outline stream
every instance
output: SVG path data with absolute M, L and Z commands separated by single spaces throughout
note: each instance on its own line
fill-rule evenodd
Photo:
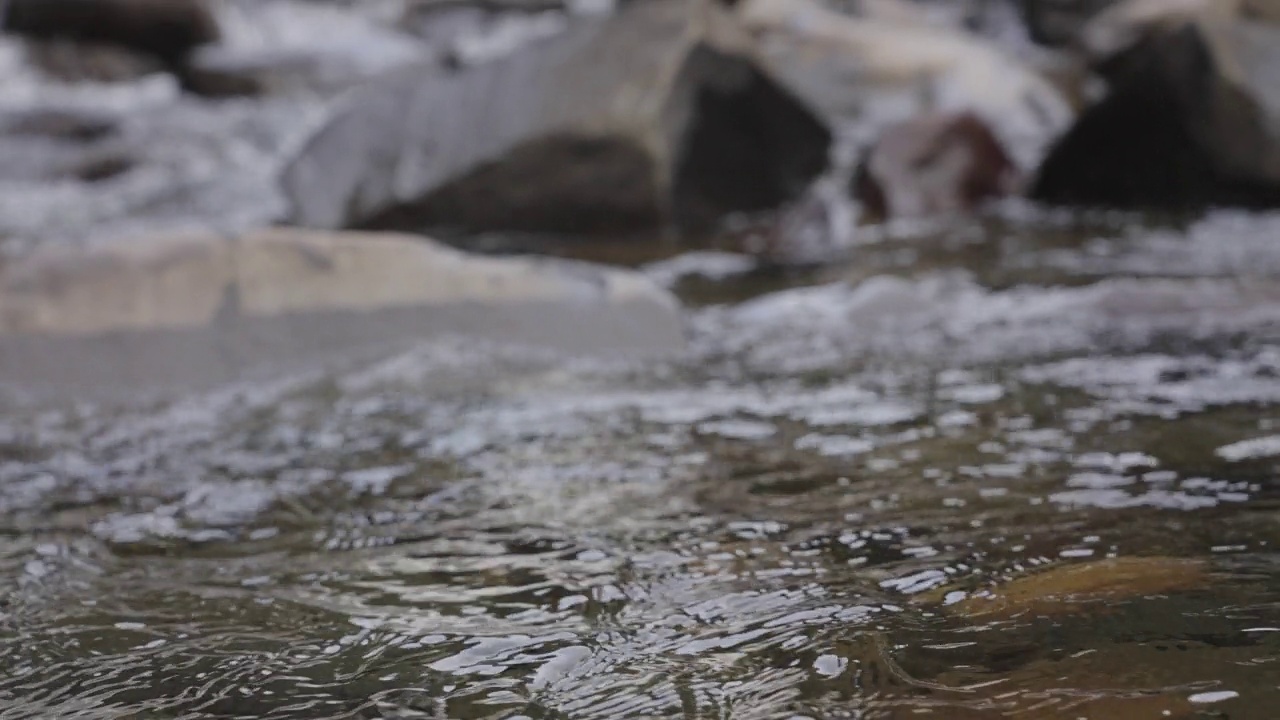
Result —
M 1179 229 L 1117 230 L 1081 243 L 1079 227 L 1005 220 L 861 246 L 852 265 L 794 277 L 718 274 L 714 256 L 685 256 L 692 350 L 670 363 L 589 362 L 466 341 L 438 343 L 339 375 L 300 377 L 134 410 L 8 407 L 0 424 L 0 649 L 8 669 L 0 683 L 0 717 L 119 718 L 544 718 L 1267 717 L 1280 695 L 1280 584 L 1277 580 L 1280 348 L 1275 217 L 1220 214 Z M 1050 579 L 1069 568 L 1102 575 L 1078 587 Z M 1009 587 L 1007 612 L 970 602 Z
M 341 372 L 283 378 L 138 408 L 0 404 L 0 720 L 24 718 L 380 718 L 1063 719 L 1193 718 L 1271 720 L 1280 686 L 1280 215 L 1218 211 L 1197 219 L 1067 214 L 1010 202 L 973 221 L 866 231 L 833 262 L 805 269 L 755 269 L 740 256 L 696 251 L 641 268 L 686 300 L 690 349 L 663 363 L 589 360 L 469 340 L 439 342 Z M 168 127 L 131 172 L 103 187 L 3 176 L 0 231 L 10 250 L 203 220 L 251 225 L 274 212 L 263 185 L 276 161 L 325 107 L 323 96 L 207 105 L 150 80 L 114 89 L 43 88 L 17 72 L 0 89 L 9 107 L 78 102 L 124 113 L 123 147 Z M 55 155 L 27 145 L 33 164 Z

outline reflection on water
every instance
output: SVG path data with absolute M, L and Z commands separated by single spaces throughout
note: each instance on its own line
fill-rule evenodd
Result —
M 999 223 L 855 247 L 851 264 L 797 278 L 806 285 L 727 305 L 776 282 L 714 254 L 652 269 L 671 282 L 706 260 L 689 357 L 663 366 L 600 365 L 466 343 L 440 344 L 335 378 L 304 378 L 131 412 L 7 407 L 0 435 L 0 718 L 648 718 L 1271 718 L 1280 694 L 1280 583 L 1277 579 L 1280 352 L 1272 218 L 1218 216 L 1178 231 L 1100 232 L 1096 241 L 1043 225 Z

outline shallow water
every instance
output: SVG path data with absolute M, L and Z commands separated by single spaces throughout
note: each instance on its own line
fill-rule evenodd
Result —
M 700 252 L 644 266 L 689 302 L 690 351 L 662 365 L 603 364 L 463 341 L 438 343 L 374 365 L 135 409 L 0 407 L 0 718 L 1091 718 L 1271 718 L 1280 699 L 1280 495 L 1280 216 L 1224 213 L 1182 223 L 1123 215 L 1082 217 L 1011 205 L 971 223 L 861 230 L 814 267 L 759 268 L 736 254 Z M 324 91 L 217 105 L 181 97 L 160 77 L 116 89 L 53 86 L 18 68 L 11 46 L 0 47 L 0 110 L 89 105 L 122 117 L 118 146 L 141 153 L 137 167 L 101 184 L 0 177 L 0 242 L 5 249 L 117 237 L 186 224 L 255 225 L 279 210 L 270 172 L 333 98 Z M 323 48 L 349 77 L 416 59 L 414 49 L 393 42 L 368 55 L 382 5 L 366 2 L 368 25 L 344 23 L 331 6 L 276 0 L 226 3 L 234 51 Z M 609 258 L 633 264 L 653 259 L 630 252 Z M 32 163 L 56 157 L 37 147 Z
M 0 681 L 0 717 L 899 718 L 1268 718 L 1280 695 L 1280 583 L 1277 579 L 1280 356 L 1274 217 L 1221 214 L 1180 229 L 1105 232 L 1089 242 L 1043 217 L 885 239 L 848 249 L 851 264 L 780 279 L 706 253 L 653 269 L 661 280 L 704 268 L 676 285 L 695 295 L 689 356 L 660 366 L 604 365 L 469 343 L 444 343 L 337 376 L 301 378 L 134 411 L 9 407 L 0 426 L 1 652 L 10 670 Z

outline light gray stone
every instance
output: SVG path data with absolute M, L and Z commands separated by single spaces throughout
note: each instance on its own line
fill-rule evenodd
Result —
M 0 384 L 21 394 L 61 399 L 149 397 L 325 367 L 328 363 L 375 357 L 434 337 L 457 335 L 592 355 L 651 356 L 678 351 L 684 340 L 678 301 L 637 273 L 557 260 L 473 256 L 420 237 L 378 233 L 336 233 L 275 229 L 231 239 L 208 235 L 152 238 L 95 250 L 51 250 L 38 252 L 0 268 Z
M 1280 207 L 1280 32 L 1280 25 L 1265 21 L 1265 2 L 1252 7 L 1237 0 L 1131 0 L 1117 4 L 1093 19 L 1081 34 L 1095 61 L 1109 77 L 1109 94 L 1085 111 L 1054 148 L 1040 169 L 1032 191 L 1037 198 L 1063 204 L 1182 209 L 1226 205 Z
M 765 75 L 754 61 L 753 44 L 735 17 L 713 0 L 651 0 L 627 4 L 616 16 L 583 18 L 555 38 L 534 44 L 505 59 L 451 73 L 425 67 L 397 73 L 360 90 L 284 169 L 280 182 L 292 205 L 292 223 L 317 228 L 368 227 L 415 230 L 441 226 L 471 231 L 502 230 L 624 236 L 673 227 L 706 229 L 727 212 L 768 209 L 797 195 L 826 167 L 830 133 L 809 109 Z

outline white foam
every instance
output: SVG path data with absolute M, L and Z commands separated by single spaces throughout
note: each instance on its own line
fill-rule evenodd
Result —
M 1188 701 L 1195 704 L 1208 704 L 1215 703 L 1237 698 L 1239 697 L 1239 693 L 1234 691 L 1216 691 L 1194 694 L 1188 697 Z
M 1280 435 L 1274 435 L 1239 442 L 1220 447 L 1214 452 L 1221 458 L 1231 462 L 1280 456 Z

